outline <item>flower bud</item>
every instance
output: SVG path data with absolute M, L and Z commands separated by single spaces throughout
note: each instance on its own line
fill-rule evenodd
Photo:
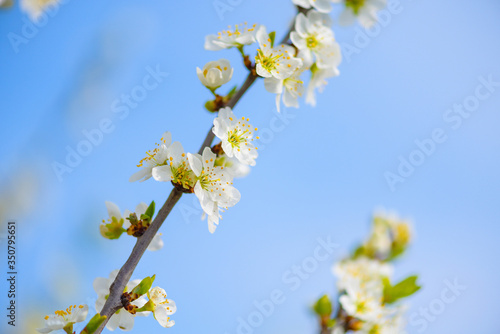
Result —
M 232 77 L 234 69 L 230 66 L 230 62 L 225 59 L 221 59 L 217 61 L 208 62 L 203 68 L 204 69 L 197 68 L 197 73 L 198 77 L 204 86 L 212 90 L 214 90 L 224 84 L 230 81 Z

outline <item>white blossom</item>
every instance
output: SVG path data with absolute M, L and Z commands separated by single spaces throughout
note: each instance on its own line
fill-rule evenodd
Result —
M 245 45 L 253 44 L 256 40 L 255 34 L 258 27 L 255 23 L 250 29 L 246 23 L 239 25 L 235 25 L 234 30 L 230 25 L 227 30 L 224 30 L 216 35 L 210 35 L 206 36 L 205 43 L 205 49 L 215 51 L 226 49 L 234 47 L 240 48 Z
M 283 103 L 288 107 L 292 107 L 299 108 L 298 98 L 302 96 L 304 91 L 303 82 L 300 77 L 303 72 L 303 69 L 298 69 L 289 77 L 283 80 L 280 80 L 273 77 L 265 78 L 264 83 L 265 87 L 268 92 L 276 94 L 276 106 L 279 113 L 280 109 L 281 99 L 283 96 Z
M 73 305 L 64 310 L 55 311 L 55 314 L 46 316 L 44 319 L 45 321 L 45 327 L 43 328 L 37 329 L 38 332 L 43 333 L 49 333 L 56 330 L 60 330 L 69 325 L 76 323 L 82 322 L 86 319 L 88 312 L 88 305 Z
M 321 69 L 315 66 L 314 65 L 311 69 L 312 76 L 309 83 L 307 88 L 306 99 L 306 103 L 311 104 L 309 105 L 316 106 L 316 97 L 315 92 L 317 88 L 319 92 L 323 91 L 324 87 L 327 83 L 326 79 L 340 75 L 338 69 L 334 68 L 329 68 Z
M 106 325 L 107 330 L 114 331 L 117 327 L 125 331 L 131 331 L 134 325 L 134 316 L 148 316 L 150 312 L 139 312 L 134 315 L 130 314 L 129 312 L 122 308 L 112 315 Z M 93 287 L 98 296 L 95 306 L 97 312 L 100 313 L 110 293 L 110 286 L 114 281 L 119 271 L 115 270 L 110 273 L 109 278 L 97 277 L 93 283 Z M 126 286 L 124 292 L 131 292 L 142 280 L 132 280 Z M 132 302 L 132 304 L 140 308 L 145 305 L 147 301 L 144 295 Z
M 377 12 L 382 9 L 386 7 L 387 0 L 332 0 L 333 2 L 338 3 L 344 3 L 345 7 L 344 11 L 340 14 L 339 23 L 342 25 L 350 25 L 354 23 L 357 18 L 359 22 L 364 28 L 369 28 L 374 25 L 377 21 Z
M 272 47 L 272 40 L 266 30 L 265 26 L 260 26 L 257 32 L 256 37 L 260 47 L 257 51 L 257 56 L 255 57 L 256 69 L 257 74 L 262 77 L 274 77 L 278 79 L 285 79 L 292 75 L 298 68 L 302 67 L 303 63 L 300 58 L 295 57 L 295 49 L 288 45 L 281 44 L 276 47 Z
M 345 260 L 340 262 L 335 265 L 333 269 L 334 274 L 339 278 L 337 285 L 340 291 L 346 289 L 352 282 L 356 282 L 360 285 L 369 285 L 371 284 L 379 286 L 383 285 L 381 281 L 383 277 L 391 277 L 394 268 L 389 264 L 363 257 L 358 257 L 360 258 Z
M 32 21 L 37 22 L 43 13 L 50 7 L 55 7 L 60 4 L 60 0 L 21 0 L 20 4 L 23 11 L 25 11 L 30 17 Z
M 214 121 L 213 133 L 221 140 L 221 145 L 224 152 L 228 157 L 236 157 L 240 163 L 252 166 L 256 164 L 255 159 L 258 157 L 257 148 L 252 144 L 254 132 L 258 129 L 252 127 L 252 125 L 248 123 L 249 119 L 242 117 L 241 119 L 237 119 L 230 107 L 219 109 L 218 117 Z M 256 139 L 260 139 L 257 136 Z
M 221 60 L 208 62 L 203 68 L 204 69 L 197 68 L 197 74 L 199 79 L 203 85 L 210 89 L 214 90 L 217 88 L 230 81 L 232 77 L 234 69 L 231 66 L 229 61 L 225 59 L 219 59 Z
M 166 160 L 165 164 L 155 167 L 152 171 L 153 178 L 157 181 L 164 182 L 171 182 L 180 186 L 186 189 L 190 189 L 194 186 L 195 176 L 190 167 L 188 160 L 181 143 L 179 142 L 173 142 L 168 148 L 166 154 Z
M 160 144 L 156 144 L 157 148 L 146 152 L 146 157 L 141 160 L 137 166 L 138 167 L 142 167 L 142 169 L 131 176 L 129 180 L 130 182 L 134 182 L 139 180 L 144 181 L 152 177 L 152 171 L 157 167 L 166 165 L 167 153 L 167 148 L 171 145 L 172 141 L 171 132 L 165 132 L 162 136 Z
M 173 327 L 176 321 L 170 320 L 170 315 L 176 312 L 177 309 L 174 301 L 170 299 L 167 299 L 167 295 L 164 289 L 157 287 L 150 289 L 147 294 L 149 299 L 153 304 L 154 309 L 153 314 L 155 318 L 159 323 L 163 327 L 168 328 Z
M 325 13 L 329 13 L 332 9 L 332 3 L 331 5 L 332 0 L 292 0 L 292 2 L 296 5 L 307 9 L 312 7 L 320 12 Z
M 210 148 L 206 147 L 203 152 L 203 155 L 187 153 L 190 165 L 197 178 L 194 191 L 200 202 L 202 209 L 208 216 L 208 224 L 209 230 L 212 234 L 218 225 L 220 216 L 219 211 L 221 209 L 232 207 L 240 200 L 241 196 L 239 192 L 232 184 L 232 175 L 224 170 L 224 166 L 215 166 L 216 155 L 212 152 Z
M 329 19 L 325 19 L 325 15 L 311 10 L 306 17 L 303 13 L 299 13 L 296 18 L 295 25 L 295 31 L 291 32 L 290 37 L 293 43 L 299 50 L 299 57 L 303 59 L 306 66 L 311 66 L 314 62 L 318 68 L 337 68 L 340 63 L 342 58 L 339 44 L 335 41 L 334 34 L 329 25 Z
M 339 301 L 345 311 L 351 316 L 361 320 L 374 322 L 381 318 L 383 309 L 382 302 L 383 296 L 382 291 L 384 290 L 368 286 L 361 285 L 356 282 L 351 281 L 345 288 L 346 293 L 339 298 Z

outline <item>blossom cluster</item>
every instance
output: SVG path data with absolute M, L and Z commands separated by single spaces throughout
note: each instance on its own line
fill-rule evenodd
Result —
M 315 305 L 315 310 L 320 316 L 322 328 L 326 328 L 334 334 L 341 334 L 349 332 L 388 334 L 403 333 L 405 325 L 404 316 L 406 306 L 400 303 L 401 300 L 411 295 L 421 288 L 416 284 L 417 276 L 411 276 L 395 284 L 390 281 L 394 270 L 392 261 L 406 250 L 412 237 L 410 224 L 394 216 L 382 215 L 376 215 L 373 220 L 372 231 L 368 239 L 359 246 L 350 257 L 339 262 L 333 268 L 333 272 L 337 279 L 337 287 L 339 292 L 338 307 L 335 318 L 331 319 L 333 307 L 327 296 L 323 296 Z
M 218 116 L 214 119 L 212 131 L 221 142 L 213 147 L 205 147 L 201 154 L 195 153 L 186 153 L 181 143 L 172 141 L 170 132 L 164 133 L 160 142 L 155 149 L 146 152 L 146 157 L 140 161 L 138 166 L 142 169 L 131 176 L 130 182 L 152 178 L 161 182 L 170 182 L 177 188 L 184 192 L 195 193 L 207 218 L 209 230 L 212 234 L 219 223 L 220 213 L 239 202 L 241 196 L 239 192 L 233 185 L 234 178 L 246 175 L 250 166 L 255 166 L 258 155 L 257 148 L 253 144 L 256 129 L 251 125 L 248 118 L 237 118 L 228 106 L 219 110 Z

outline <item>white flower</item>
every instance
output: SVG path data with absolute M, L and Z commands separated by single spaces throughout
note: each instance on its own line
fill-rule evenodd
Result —
M 383 313 L 383 317 L 374 322 L 365 322 L 362 327 L 357 333 L 362 334 L 403 334 L 405 333 L 404 329 L 406 324 L 404 320 L 403 315 L 405 307 L 397 307 L 396 309 L 385 306 Z
M 174 142 L 168 147 L 166 155 L 166 162 L 164 165 L 158 166 L 152 170 L 152 175 L 156 181 L 165 182 L 171 182 L 180 186 L 185 189 L 192 189 L 195 181 L 195 175 L 191 169 L 186 155 L 180 142 Z
M 161 166 L 166 165 L 167 154 L 167 150 L 170 145 L 172 141 L 170 132 L 165 132 L 161 139 L 161 144 L 156 144 L 158 147 L 151 151 L 146 151 L 146 157 L 141 160 L 137 167 L 142 167 L 142 169 L 131 176 L 129 180 L 130 182 L 134 182 L 138 180 L 144 181 L 152 177 L 152 171 L 157 167 Z
M 292 75 L 298 68 L 302 67 L 303 63 L 300 58 L 295 57 L 295 49 L 288 45 L 280 45 L 277 47 L 271 47 L 272 40 L 268 34 L 265 27 L 261 26 L 258 30 L 256 36 L 257 40 L 259 43 L 260 47 L 257 51 L 257 56 L 255 57 L 256 67 L 256 71 L 259 76 L 266 77 L 274 77 L 278 79 L 285 79 Z
M 228 29 L 218 33 L 217 35 L 210 35 L 206 36 L 205 43 L 205 49 L 215 51 L 226 49 L 234 47 L 240 48 L 244 45 L 248 45 L 252 44 L 256 41 L 255 36 L 256 31 L 258 27 L 255 23 L 252 27 L 248 28 L 247 23 L 240 25 L 235 25 L 234 31 L 229 25 Z
M 319 11 L 319 12 L 326 13 L 330 12 L 332 10 L 332 6 L 331 1 L 333 0 L 291 0 L 294 4 L 307 9 L 312 7 Z
M 318 89 L 319 93 L 323 91 L 324 87 L 327 83 L 326 79 L 340 75 L 338 69 L 334 68 L 329 68 L 321 69 L 313 65 L 312 69 L 311 67 L 312 76 L 308 85 L 306 96 L 306 103 L 311 104 L 309 105 L 316 106 L 316 101 L 315 90 Z
M 67 326 L 71 326 L 75 323 L 83 322 L 86 318 L 88 313 L 88 305 L 80 305 L 77 307 L 76 305 L 72 305 L 65 310 L 55 311 L 55 315 L 49 315 L 45 317 L 45 327 L 43 328 L 37 329 L 38 332 L 43 333 L 49 333 L 53 331 L 62 329 Z
M 228 157 L 236 157 L 241 163 L 252 166 L 256 164 L 255 160 L 258 156 L 257 149 L 252 143 L 253 139 L 253 133 L 258 129 L 253 127 L 248 123 L 249 119 L 242 118 L 237 120 L 230 107 L 219 109 L 218 117 L 213 122 L 214 126 L 212 130 L 215 135 L 221 140 L 221 145 L 224 152 Z
M 154 305 L 154 309 L 153 313 L 155 318 L 159 323 L 162 327 L 168 328 L 172 327 L 175 323 L 175 321 L 171 320 L 169 316 L 176 312 L 177 309 L 174 301 L 170 299 L 167 299 L 167 295 L 164 289 L 157 287 L 150 289 L 147 295 L 149 299 Z
M 30 17 L 32 21 L 36 22 L 47 8 L 52 7 L 58 6 L 61 0 L 21 0 L 21 6 L 22 10 L 26 12 Z
M 345 2 L 345 9 L 341 14 L 338 22 L 342 25 L 349 25 L 353 24 L 357 17 L 359 22 L 363 27 L 368 28 L 374 25 L 377 21 L 377 12 L 382 9 L 386 7 L 387 1 L 385 0 L 332 0 L 333 2 L 338 3 Z
M 343 261 L 336 264 L 333 269 L 334 274 L 339 278 L 337 285 L 339 290 L 343 290 L 355 283 L 359 285 L 382 287 L 382 277 L 389 277 L 392 275 L 393 269 L 390 264 L 384 263 L 364 257 L 360 257 L 356 259 Z
M 147 250 L 151 251 L 155 251 L 160 250 L 163 246 L 164 244 L 161 238 L 161 233 L 157 233 L 150 243 L 147 249 Z M 148 207 L 147 203 L 142 202 L 137 205 L 135 211 L 136 215 L 140 220 L 140 216 L 146 212 Z M 129 220 L 125 220 L 123 227 L 127 230 L 131 225 L 131 224 Z M 131 213 L 131 212 L 127 210 L 126 209 L 124 213 L 125 217 L 129 217 Z
M 203 85 L 210 89 L 214 90 L 224 84 L 230 81 L 232 77 L 234 69 L 231 66 L 229 61 L 225 59 L 219 59 L 221 60 L 208 62 L 203 68 L 204 69 L 197 68 L 197 74 L 199 79 Z
M 341 53 L 339 44 L 335 40 L 333 32 L 327 24 L 331 23 L 325 17 L 325 15 L 311 10 L 306 17 L 303 13 L 299 13 L 296 18 L 295 25 L 295 30 L 291 33 L 290 37 L 293 43 L 299 50 L 299 57 L 302 58 L 307 66 L 311 66 L 315 61 L 317 68 L 337 68 L 341 61 Z
M 280 111 L 280 104 L 282 95 L 285 106 L 299 108 L 298 98 L 303 95 L 304 88 L 303 86 L 303 82 L 300 78 L 301 74 L 303 73 L 303 69 L 298 69 L 289 77 L 283 80 L 280 80 L 273 77 L 269 78 L 265 78 L 264 83 L 265 87 L 267 91 L 272 93 L 277 94 L 276 99 L 276 104 L 278 112 Z
M 218 225 L 220 216 L 219 213 L 219 208 L 226 208 L 234 206 L 240 200 L 241 196 L 238 190 L 232 186 L 232 175 L 224 170 L 224 166 L 213 166 L 217 156 L 212 152 L 210 148 L 206 147 L 203 152 L 203 155 L 188 153 L 189 162 L 191 167 L 198 179 L 194 188 L 194 191 L 200 202 L 202 209 L 208 216 L 208 222 L 209 230 L 212 234 Z
M 115 270 L 109 274 L 109 278 L 97 277 L 93 283 L 93 287 L 98 296 L 95 306 L 97 312 L 99 313 L 102 309 L 110 293 L 110 286 L 114 281 L 119 271 Z M 122 308 L 113 315 L 111 317 L 106 325 L 107 330 L 113 331 L 117 328 L 127 331 L 132 330 L 134 323 L 134 315 Z M 124 292 L 131 292 L 142 280 L 132 280 L 126 286 Z M 141 296 L 136 300 L 131 303 L 140 308 L 147 303 L 145 296 Z M 150 312 L 138 312 L 135 316 L 148 316 Z
M 383 297 L 382 293 L 382 289 L 374 289 L 370 287 L 365 287 L 354 283 L 348 285 L 346 288 L 346 293 L 339 298 L 339 301 L 343 308 L 349 315 L 364 321 L 369 321 L 373 322 L 376 321 L 382 317 L 382 308 L 383 310 L 382 301 Z

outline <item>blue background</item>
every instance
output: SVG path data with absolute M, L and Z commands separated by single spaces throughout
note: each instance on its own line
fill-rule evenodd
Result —
M 409 314 L 420 320 L 419 309 L 437 305 L 447 280 L 456 280 L 467 288 L 425 325 L 409 324 L 409 333 L 475 332 L 494 333 L 498 328 L 499 271 L 498 267 L 499 243 L 500 93 L 498 89 L 455 130 L 442 118 L 450 107 L 473 95 L 481 76 L 500 80 L 499 2 L 494 0 L 470 1 L 400 0 L 401 13 L 391 15 L 390 22 L 340 65 L 341 76 L 330 80 L 315 109 L 302 102 L 300 110 L 288 109 L 289 123 L 262 139 L 259 160 L 249 176 L 234 183 L 242 194 L 242 201 L 223 215 L 223 221 L 213 236 L 209 233 L 194 196 L 184 196 L 161 229 L 166 246 L 160 252 L 147 252 L 132 278 L 157 274 L 157 282 L 179 306 L 171 333 L 237 333 L 238 317 L 245 319 L 255 311 L 254 301 L 268 300 L 273 289 L 282 290 L 285 298 L 253 333 L 316 333 L 316 323 L 308 308 L 319 295 L 336 291 L 330 267 L 368 234 L 372 212 L 382 206 L 412 220 L 417 234 L 409 253 L 396 265 L 396 279 L 418 272 L 424 289 L 410 299 Z M 260 23 L 282 35 L 295 13 L 290 1 L 243 0 L 219 17 L 212 1 L 124 1 L 116 2 L 69 1 L 15 51 L 8 39 L 11 32 L 20 36 L 28 20 L 17 8 L 0 13 L 0 67 L 2 131 L 0 135 L 1 202 L 9 208 L 2 212 L 2 231 L 8 218 L 18 220 L 18 286 L 19 326 L 15 332 L 24 333 L 42 325 L 43 315 L 76 303 L 95 303 L 92 280 L 122 266 L 133 245 L 132 237 L 110 242 L 99 236 L 98 225 L 106 216 L 105 199 L 132 210 L 139 201 L 163 203 L 172 186 L 158 182 L 128 183 L 129 176 L 137 170 L 135 165 L 167 129 L 189 151 L 197 151 L 214 117 L 202 109 L 210 94 L 197 79 L 195 68 L 218 58 L 228 58 L 236 69 L 231 84 L 242 83 L 246 74 L 236 51 L 204 51 L 204 36 L 241 22 Z M 400 155 L 407 158 L 417 147 L 414 141 L 429 138 L 434 128 L 442 128 L 448 138 L 392 192 L 383 173 L 397 171 Z M 255 84 L 236 107 L 235 114 L 250 117 L 254 126 L 270 130 L 276 116 L 273 95 L 266 92 L 261 81 Z M 53 162 L 65 163 L 68 147 L 75 149 L 84 138 L 82 131 L 96 129 L 103 118 L 110 118 L 114 127 L 81 163 L 59 181 L 52 168 Z M 158 66 L 169 76 L 123 119 L 112 111 L 112 103 L 141 83 L 149 68 Z M 292 291 L 282 275 L 314 254 L 318 238 L 329 236 L 340 247 Z M 362 28 L 333 26 L 339 43 L 353 45 Z M 151 318 L 137 318 L 133 333 L 163 333 L 163 329 Z M 2 310 L 7 302 L 5 280 L 1 280 Z M 2 314 L 1 332 L 7 328 Z M 24 200 L 14 202 L 14 193 Z

